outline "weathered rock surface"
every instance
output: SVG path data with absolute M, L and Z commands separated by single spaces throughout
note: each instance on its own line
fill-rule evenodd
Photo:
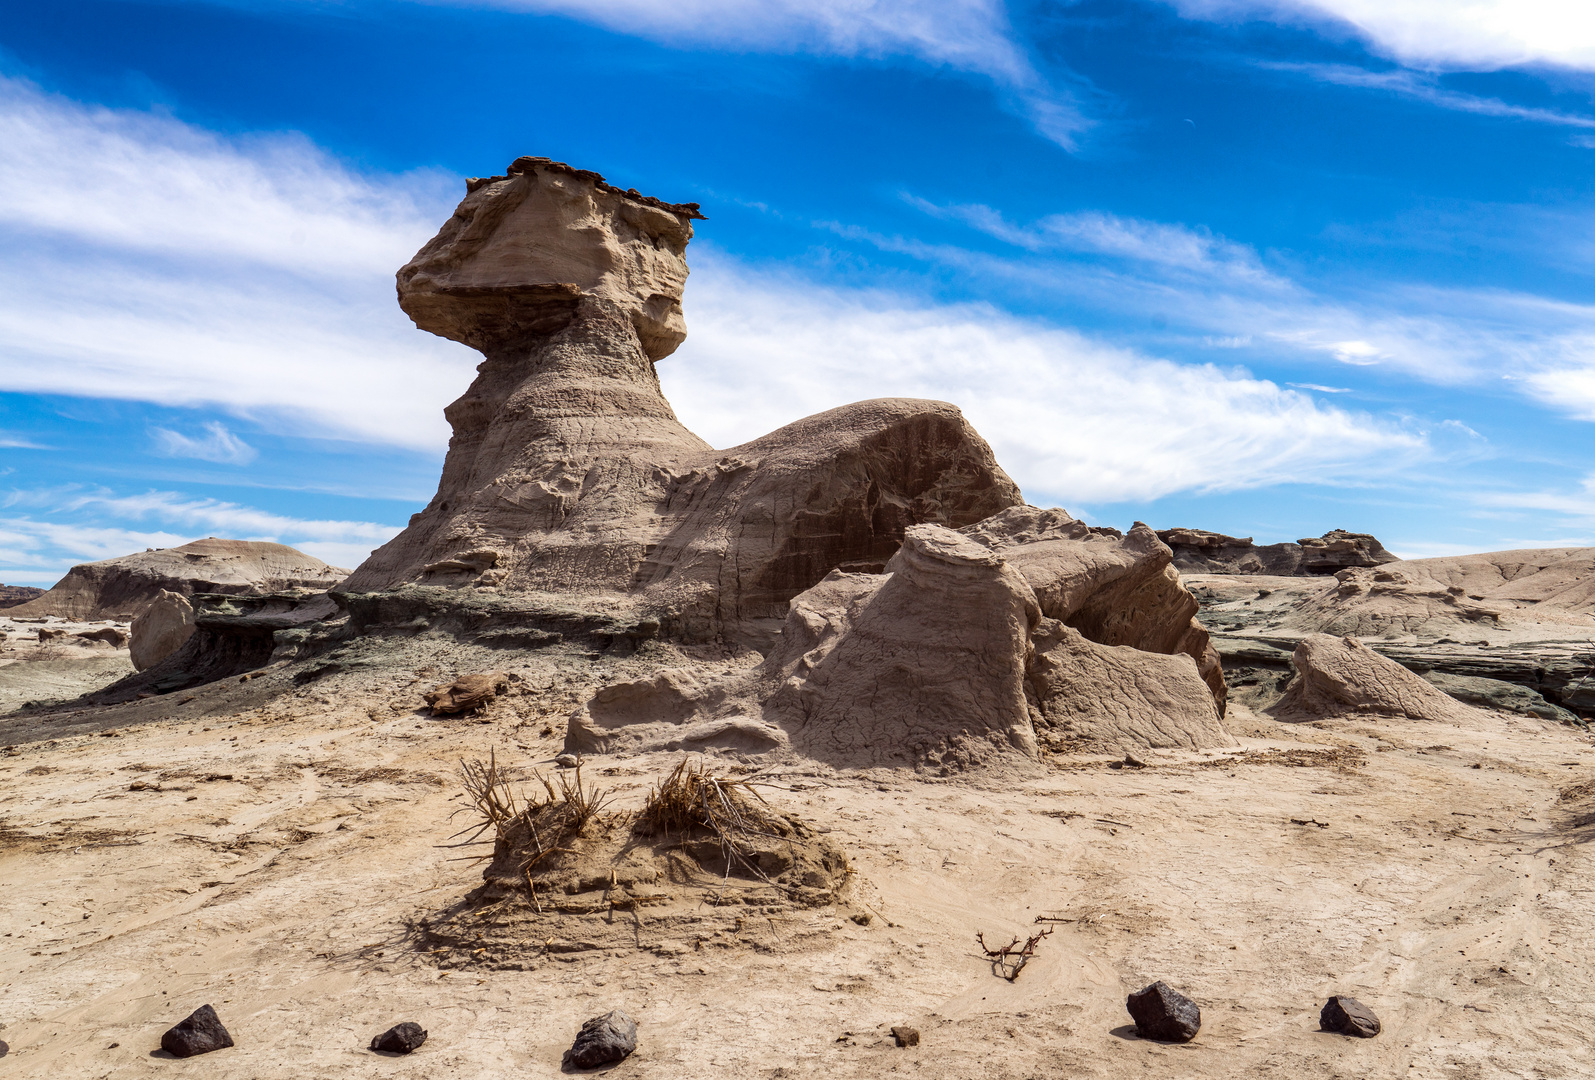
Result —
M 1350 637 L 1342 638 L 1316 633 L 1300 640 L 1292 657 L 1296 672 L 1273 714 L 1282 719 L 1321 718 L 1373 714 L 1381 716 L 1433 721 L 1468 720 L 1473 711 L 1406 668 Z
M 1174 550 L 1174 566 L 1184 573 L 1241 574 L 1292 576 L 1328 575 L 1350 567 L 1370 567 L 1398 561 L 1373 535 L 1333 530 L 1318 538 L 1303 538 L 1299 542 L 1258 546 L 1249 538 L 1239 538 L 1199 529 L 1176 528 L 1158 531 L 1158 537 Z
M 992 531 L 959 533 L 933 524 L 909 527 L 901 547 L 881 574 L 834 572 L 794 598 L 778 644 L 757 668 L 720 679 L 679 669 L 602 689 L 570 719 L 566 750 L 594 752 L 628 748 L 678 749 L 722 745 L 753 753 L 786 750 L 839 765 L 898 765 L 960 770 L 1008 754 L 1036 757 L 1038 728 L 1049 745 L 1070 742 L 1117 748 L 1226 746 L 1233 742 L 1221 725 L 1214 695 L 1187 652 L 1162 653 L 1092 641 L 1083 632 L 1044 615 L 1035 589 L 1020 568 L 1028 565 L 1058 611 L 1090 611 L 1092 592 L 1078 581 L 1097 575 L 1105 592 L 1118 580 L 1100 572 L 1103 564 L 1123 571 L 1110 544 L 1072 552 L 1068 540 L 1032 539 L 992 550 Z M 1165 608 L 1168 617 L 1190 623 L 1185 604 Z M 1155 620 L 1147 616 L 1142 637 L 1157 639 Z
M 47 591 L 41 588 L 25 586 L 13 586 L 0 584 L 0 609 L 13 608 L 43 595 Z
M 74 636 L 81 640 L 101 642 L 117 649 L 129 646 L 129 634 L 117 627 L 108 626 L 95 629 L 75 632 Z
M 196 593 L 264 593 L 295 588 L 328 589 L 349 573 L 282 544 L 209 538 L 168 549 L 155 550 L 73 567 L 66 576 L 44 595 L 7 611 L 9 617 L 54 615 L 75 620 L 132 619 L 164 591 L 190 596 Z
M 1340 995 L 1330 997 L 1321 1011 L 1320 1029 L 1361 1038 L 1372 1038 L 1381 1033 L 1382 1025 L 1371 1009 L 1353 997 Z
M 582 1026 L 572 1046 L 564 1055 L 563 1064 L 576 1069 L 592 1069 L 620 1061 L 635 1051 L 637 1044 L 637 1024 L 623 1009 L 615 1009 L 608 1013 L 588 1020 Z
M 403 533 L 362 563 L 344 589 L 351 593 L 391 590 L 410 583 L 601 598 L 659 619 L 666 634 L 701 639 L 725 633 L 766 644 L 784 618 L 786 601 L 837 567 L 878 570 L 898 547 L 904 528 L 922 521 L 964 526 L 1020 501 L 1017 489 L 955 407 L 943 403 L 897 399 L 862 402 L 810 417 L 743 446 L 717 452 L 680 424 L 660 390 L 655 367 L 686 335 L 680 307 L 695 206 L 667 204 L 613 188 L 597 175 L 538 158 L 521 158 L 503 176 L 472 182 L 455 215 L 398 275 L 400 304 L 421 328 L 468 344 L 486 356 L 473 387 L 444 411 L 455 430 L 437 496 Z
M 1173 553 L 1149 527 L 1137 521 L 1128 534 L 1091 529 L 1058 509 L 1046 510 L 1025 506 L 1010 508 L 962 531 L 1004 555 L 1032 586 L 1043 614 L 1077 629 L 1092 642 L 1156 653 L 1190 655 L 1223 714 L 1226 691 L 1220 660 L 1204 627 L 1197 620 L 1198 604 L 1172 565 Z
M 375 1037 L 369 1047 L 372 1051 L 390 1053 L 409 1054 L 426 1042 L 429 1033 L 418 1024 L 413 1022 L 402 1022 Z
M 508 686 L 508 677 L 504 672 L 493 671 L 465 675 L 446 685 L 437 688 L 423 695 L 425 701 L 437 714 L 452 714 L 476 711 L 483 707 Z
M 161 1040 L 161 1048 L 176 1057 L 185 1058 L 234 1046 L 234 1042 L 211 1005 L 207 1004 L 197 1009 L 188 1017 L 164 1033 Z
M 195 618 L 193 606 L 187 596 L 164 589 L 132 620 L 129 648 L 135 669 L 142 671 L 153 666 L 180 649 L 194 632 Z
M 1194 1001 L 1160 980 L 1127 996 L 1126 1006 L 1135 1023 L 1137 1034 L 1143 1038 L 1169 1042 L 1188 1042 L 1197 1035 L 1201 1022 L 1200 1010 Z
M 1472 706 L 1527 715 L 1554 722 L 1578 726 L 1583 722 L 1575 713 L 1550 702 L 1539 692 L 1526 686 L 1492 678 L 1449 674 L 1437 671 L 1429 671 L 1422 674 L 1424 679 L 1454 699 Z

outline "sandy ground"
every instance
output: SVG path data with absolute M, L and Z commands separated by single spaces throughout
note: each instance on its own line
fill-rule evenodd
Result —
M 779 770 L 763 791 L 774 804 L 831 830 L 858 870 L 852 908 L 769 920 L 751 914 L 740 931 L 689 942 L 626 912 L 630 944 L 584 949 L 580 924 L 551 924 L 540 960 L 517 970 L 426 952 L 411 927 L 455 908 L 482 879 L 469 849 L 445 846 L 463 823 L 456 759 L 488 753 L 523 767 L 547 762 L 560 746 L 558 714 L 604 661 L 528 661 L 520 692 L 478 718 L 434 720 L 418 708 L 434 677 L 357 670 L 296 689 L 285 672 L 242 686 L 46 720 L 0 718 L 0 1028 L 7 1076 L 204 1075 L 208 1077 L 553 1076 L 581 1020 L 621 1005 L 640 1020 L 640 1047 L 616 1076 L 1237 1077 L 1570 1077 L 1595 1075 L 1595 983 L 1588 970 L 1595 868 L 1585 844 L 1595 822 L 1595 748 L 1581 731 L 1485 712 L 1465 728 L 1384 721 L 1290 727 L 1236 708 L 1235 751 L 1151 754 L 1149 768 L 1111 768 L 1105 758 L 1053 758 L 1031 773 L 936 780 L 888 770 L 843 774 L 819 767 Z M 1204 1011 L 1201 1036 L 1183 1047 L 1136 1040 L 1123 997 L 1159 977 L 1191 995 Z M 238 1046 L 181 1063 L 157 1051 L 162 1031 L 205 1002 L 214 1004 Z M 680 755 L 589 760 L 587 771 L 630 808 Z M 1386 1031 L 1369 1042 L 1317 1032 L 1318 1008 L 1331 992 L 1351 993 L 1378 1011 Z M 997 977 L 974 943 L 1033 933 L 1037 915 L 1060 919 L 1015 983 Z M 408 1059 L 368 1052 L 371 1037 L 401 1019 L 421 1022 L 432 1038 Z M 897 1049 L 888 1028 L 905 1023 L 923 1032 L 919 1048 Z

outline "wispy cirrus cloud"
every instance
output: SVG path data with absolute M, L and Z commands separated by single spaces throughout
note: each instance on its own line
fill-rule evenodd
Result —
M 1583 129 L 1595 129 L 1595 117 L 1542 108 L 1518 106 L 1494 98 L 1458 92 L 1443 87 L 1434 74 L 1402 69 L 1375 71 L 1349 65 L 1266 61 L 1257 65 L 1266 69 L 1301 74 L 1321 82 L 1384 92 L 1420 101 L 1442 108 L 1482 115 Z M 1582 145 L 1590 136 L 1575 136 L 1574 141 Z
M 157 427 L 150 431 L 158 450 L 166 456 L 198 459 L 217 463 L 241 465 L 250 463 L 258 457 L 258 452 L 233 433 L 222 422 L 210 421 L 203 425 L 205 434 L 195 437 L 167 428 Z

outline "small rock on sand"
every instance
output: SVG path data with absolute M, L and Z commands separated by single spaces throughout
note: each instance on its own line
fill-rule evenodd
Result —
M 188 1017 L 164 1033 L 161 1040 L 161 1048 L 180 1059 L 234 1046 L 234 1041 L 219 1019 L 213 1007 L 206 1003 Z
M 1187 1042 L 1195 1037 L 1200 1027 L 1201 1019 L 1199 1007 L 1190 999 L 1161 981 L 1158 981 L 1128 996 L 1126 1006 L 1135 1022 L 1137 1034 L 1144 1038 L 1172 1042 Z
M 593 1018 L 584 1023 L 572 1047 L 564 1055 L 563 1064 L 577 1069 L 590 1069 L 621 1061 L 637 1048 L 637 1024 L 624 1010 L 616 1009 L 604 1015 Z
M 427 1039 L 429 1033 L 414 1022 L 402 1022 L 375 1037 L 369 1046 L 372 1051 L 408 1054 L 420 1047 Z
M 1335 1032 L 1361 1038 L 1371 1038 L 1377 1036 L 1382 1029 L 1382 1025 L 1372 1010 L 1353 997 L 1340 995 L 1330 997 L 1321 1012 L 1320 1023 L 1321 1030 Z
M 897 1046 L 903 1048 L 917 1046 L 920 1041 L 920 1034 L 917 1029 L 905 1026 L 893 1026 L 891 1031 Z

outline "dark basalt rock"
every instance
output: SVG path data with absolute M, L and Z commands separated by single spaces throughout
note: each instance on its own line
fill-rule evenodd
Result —
M 1192 1000 L 1162 982 L 1158 981 L 1128 996 L 1126 1006 L 1135 1022 L 1137 1032 L 1142 1038 L 1172 1042 L 1188 1042 L 1197 1035 L 1201 1022 L 1200 1010 Z
M 427 1039 L 429 1033 L 414 1022 L 402 1022 L 374 1038 L 369 1046 L 372 1051 L 404 1054 L 408 1054 L 419 1048 Z
M 1337 995 L 1330 997 L 1321 1012 L 1320 1023 L 1321 1030 L 1334 1032 L 1361 1038 L 1373 1038 L 1382 1031 L 1382 1025 L 1372 1010 L 1353 997 Z
M 219 1019 L 213 1007 L 207 1003 L 193 1012 L 190 1016 L 164 1033 L 161 1040 L 161 1048 L 180 1059 L 234 1046 L 234 1041 Z
M 624 1010 L 616 1009 L 604 1015 L 593 1018 L 584 1023 L 572 1047 L 564 1054 L 563 1065 L 578 1069 L 591 1069 L 621 1061 L 635 1050 L 637 1045 L 637 1024 Z

